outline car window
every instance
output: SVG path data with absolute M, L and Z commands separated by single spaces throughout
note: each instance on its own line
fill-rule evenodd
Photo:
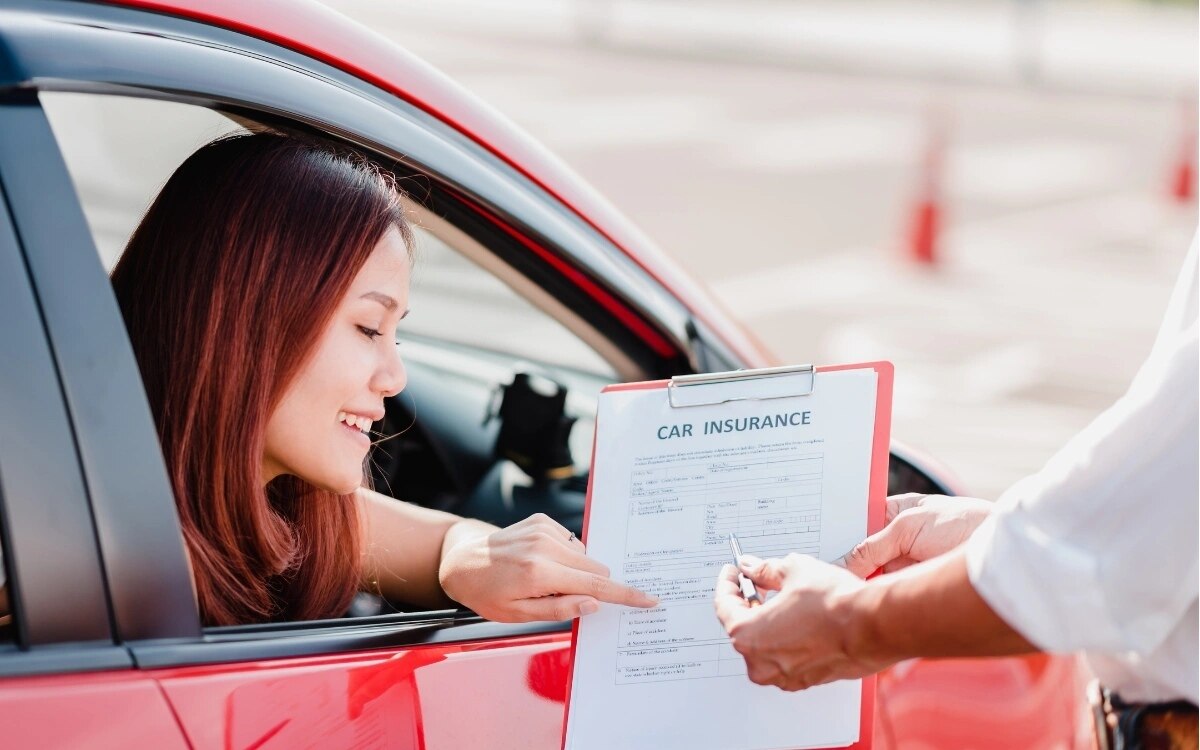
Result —
M 416 237 L 409 317 L 400 326 L 401 351 L 409 372 L 408 386 L 375 429 L 390 436 L 372 455 L 372 478 L 377 489 L 407 501 L 504 525 L 537 512 L 548 512 L 577 532 L 582 522 L 584 479 L 590 462 L 595 397 L 603 385 L 629 375 L 635 365 L 566 304 L 501 260 L 487 243 L 511 241 L 474 227 L 468 232 L 443 215 L 410 200 L 406 206 Z M 209 140 L 256 125 L 197 105 L 112 95 L 44 92 L 40 96 L 106 271 L 111 271 L 148 206 L 179 164 Z M 500 392 L 519 373 L 545 374 L 568 389 L 565 417 L 575 423 L 562 461 L 574 466 L 573 480 L 523 489 L 532 483 L 508 458 L 523 447 L 498 450 L 500 423 L 492 412 L 501 405 Z

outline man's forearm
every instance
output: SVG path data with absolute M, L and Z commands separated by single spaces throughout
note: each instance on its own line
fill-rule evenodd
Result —
M 1035 652 L 1039 650 L 999 617 L 976 591 L 969 580 L 964 549 L 960 548 L 945 555 L 898 572 L 873 579 L 841 603 L 846 635 L 845 647 L 850 657 L 872 663 L 889 664 L 910 658 L 1001 656 Z

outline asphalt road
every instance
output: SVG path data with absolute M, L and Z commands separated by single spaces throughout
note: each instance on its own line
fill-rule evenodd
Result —
M 611 49 L 567 39 L 505 38 L 378 10 L 348 0 L 334 4 L 429 60 L 547 144 L 702 280 L 786 362 L 820 362 L 886 358 L 897 365 L 894 436 L 942 460 L 974 493 L 990 498 L 1043 463 L 1062 443 L 1120 395 L 1148 349 L 1176 272 L 1196 227 L 1196 204 L 1175 204 L 1166 196 L 1172 165 L 1185 133 L 1185 106 L 1170 96 L 1100 95 L 987 83 L 948 83 L 856 74 L 830 74 L 789 67 Z M 935 268 L 907 263 L 903 238 L 911 218 L 931 121 L 945 128 L 945 166 L 940 172 L 945 227 Z

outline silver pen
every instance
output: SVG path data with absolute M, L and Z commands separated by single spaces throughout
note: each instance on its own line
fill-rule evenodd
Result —
M 763 603 L 762 597 L 758 593 L 757 589 L 752 581 L 740 572 L 739 561 L 742 555 L 741 547 L 735 533 L 730 532 L 728 536 L 728 541 L 733 557 L 734 565 L 739 568 L 738 579 L 743 598 L 748 602 L 751 607 L 756 606 Z

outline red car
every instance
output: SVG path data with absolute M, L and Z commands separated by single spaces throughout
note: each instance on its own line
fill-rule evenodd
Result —
M 559 748 L 570 643 L 569 623 L 496 624 L 464 611 L 408 611 L 403 603 L 363 598 L 342 620 L 202 628 L 174 502 L 139 375 L 106 272 L 150 197 L 188 150 L 225 130 L 247 127 L 305 131 L 364 147 L 397 172 L 418 216 L 424 249 L 413 287 L 417 316 L 404 347 L 410 383 L 378 429 L 402 434 L 382 447 L 375 466 L 376 485 L 410 501 L 504 524 L 539 511 L 579 529 L 597 391 L 607 383 L 773 364 L 771 357 L 697 285 L 583 183 L 519 131 L 421 61 L 320 5 L 281 0 L 127 0 L 105 4 L 60 0 L 1 0 L 0 5 L 0 501 L 0 537 L 11 622 L 0 627 L 0 745 L 39 748 Z M 881 675 L 875 706 L 874 747 L 1075 747 L 1089 742 L 1072 659 L 1039 656 L 985 661 L 906 662 Z M 521 373 L 545 375 L 568 389 L 563 415 L 576 421 L 566 446 L 575 470 L 565 479 L 533 481 L 495 450 L 504 419 L 488 419 L 498 390 Z M 895 446 L 891 462 L 890 491 L 949 491 L 949 485 L 921 461 Z

